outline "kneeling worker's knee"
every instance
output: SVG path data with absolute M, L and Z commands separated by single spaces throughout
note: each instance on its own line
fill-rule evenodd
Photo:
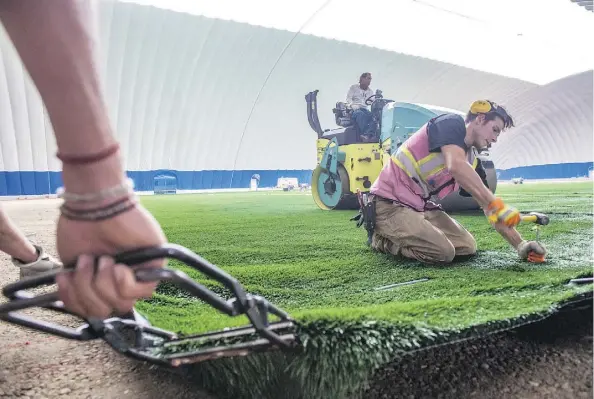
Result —
M 471 243 L 469 246 L 469 250 L 471 253 L 473 255 L 477 253 L 477 243 L 475 239 L 473 237 Z
M 455 246 L 448 240 L 446 239 L 438 243 L 433 243 L 433 246 L 429 247 L 423 246 L 407 247 L 402 249 L 403 254 L 408 257 L 413 258 L 425 263 L 432 264 L 444 264 L 452 262 L 456 254 Z
M 456 255 L 456 250 L 454 246 L 453 246 L 451 242 L 447 241 L 447 244 L 442 245 L 440 249 L 439 255 L 436 260 L 437 262 L 442 263 L 451 263 L 454 259 Z
M 477 243 L 473 236 L 470 234 L 468 234 L 466 239 L 463 244 L 456 252 L 457 255 L 475 255 L 477 252 Z

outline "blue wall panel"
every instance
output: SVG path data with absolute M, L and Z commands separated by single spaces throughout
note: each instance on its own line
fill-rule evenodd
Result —
M 36 183 L 36 174 L 21 174 L 20 177 L 22 190 L 24 195 L 33 195 L 37 192 Z M 39 189 L 42 190 L 41 186 Z
M 291 178 L 297 178 L 299 182 L 311 184 L 311 170 L 251 170 L 229 171 L 225 170 L 207 171 L 188 171 L 157 170 L 153 171 L 128 171 L 127 175 L 135 181 L 136 191 L 153 191 L 154 185 L 154 177 L 161 174 L 177 176 L 177 186 L 179 190 L 223 189 L 228 188 L 249 188 L 252 175 L 260 174 L 260 187 L 271 187 L 276 186 L 278 178 L 284 177 Z M 0 196 L 39 195 L 54 193 L 62 184 L 61 172 L 34 172 L 30 171 L 14 172 L 5 172 L 0 172 Z M 589 170 L 594 169 L 594 162 L 586 162 L 584 163 L 573 163 L 527 166 L 498 171 L 500 180 L 508 180 L 518 176 L 527 179 L 567 178 L 588 176 Z
M 38 173 L 34 173 L 34 176 L 36 193 L 40 192 L 49 191 L 50 187 L 50 172 L 42 172 Z
M 512 168 L 505 170 L 497 170 L 499 180 L 509 180 L 516 177 L 521 177 L 525 179 L 545 179 L 566 178 L 581 177 L 588 176 L 589 171 L 594 167 L 594 162 L 584 162 L 582 163 L 568 163 L 558 164 L 536 165 L 527 166 Z
M 6 176 L 6 172 L 2 172 L 1 174 L 0 172 L 0 195 L 6 195 L 7 189 Z
M 271 187 L 276 186 L 278 178 L 284 177 L 291 178 L 297 178 L 299 182 L 311 184 L 311 170 L 251 170 L 229 171 L 225 170 L 207 171 L 188 171 L 157 170 L 153 171 L 128 171 L 127 175 L 135 181 L 136 191 L 153 191 L 154 185 L 154 177 L 161 174 L 177 176 L 177 186 L 179 190 L 221 189 L 228 188 L 249 188 L 252 175 L 260 174 L 260 187 Z M 5 172 L 0 172 L 0 196 L 39 195 L 54 193 L 62 184 L 61 172 L 34 172 L 30 171 L 14 172 Z M 594 169 L 594 162 L 586 162 L 584 163 L 573 163 L 527 166 L 498 171 L 500 180 L 508 180 L 518 176 L 527 179 L 567 178 L 588 176 L 589 170 Z
M 55 193 L 57 189 L 63 185 L 62 176 L 61 177 L 61 172 L 49 172 L 50 186 L 50 193 Z M 45 194 L 48 192 L 44 191 L 39 193 L 41 194 Z M 7 194 L 10 195 L 15 195 L 13 194 Z M 24 172 L 22 173 L 26 173 L 28 172 Z
M 21 181 L 20 176 L 21 178 L 21 173 L 16 172 L 18 173 L 11 173 L 6 175 L 6 188 L 7 192 L 22 192 Z
M 127 175 L 134 180 L 137 191 L 153 191 L 154 185 L 154 177 L 163 174 L 177 176 L 177 189 L 183 190 L 219 189 L 232 188 L 249 188 L 252 175 L 257 173 L 261 177 L 259 187 L 266 187 L 276 186 L 278 178 L 282 177 L 297 178 L 300 183 L 310 183 L 312 170 L 254 170 L 232 171 L 223 170 L 207 171 L 188 171 L 156 170 L 154 171 L 127 171 Z M 12 196 L 33 195 L 54 194 L 62 184 L 61 172 L 34 172 L 30 171 L 12 172 L 0 172 L 0 196 Z
M 142 187 L 152 187 L 154 183 L 153 182 L 154 174 L 140 171 L 127 171 L 127 175 L 134 180 L 135 184 L 135 190 L 142 190 Z

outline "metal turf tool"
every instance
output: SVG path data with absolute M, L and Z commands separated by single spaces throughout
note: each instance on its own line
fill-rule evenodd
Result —
M 531 222 L 536 224 L 535 228 L 536 230 L 536 241 L 539 242 L 540 232 L 540 226 L 548 225 L 550 221 L 549 217 L 543 213 L 535 212 L 531 212 L 521 216 L 521 222 Z
M 202 285 L 192 280 L 183 272 L 167 268 L 135 268 L 136 281 L 149 282 L 170 281 L 230 316 L 246 315 L 252 325 L 181 337 L 172 332 L 153 327 L 136 313 L 123 317 L 115 317 L 103 320 L 85 320 L 86 324 L 74 329 L 32 318 L 15 311 L 32 307 L 40 307 L 70 314 L 59 300 L 56 292 L 36 296 L 23 290 L 54 284 L 56 275 L 69 269 L 50 272 L 8 284 L 3 289 L 3 294 L 10 300 L 0 305 L 0 319 L 68 339 L 84 341 L 96 339 L 102 339 L 115 349 L 126 356 L 153 363 L 175 367 L 220 357 L 243 356 L 253 352 L 272 349 L 293 350 L 298 346 L 295 330 L 296 324 L 287 313 L 269 303 L 266 299 L 246 292 L 236 279 L 186 248 L 175 244 L 166 244 L 159 247 L 143 248 L 118 254 L 114 257 L 117 262 L 132 266 L 157 259 L 170 258 L 183 262 L 222 283 L 236 296 L 226 301 Z M 269 313 L 279 317 L 279 321 L 271 322 L 268 318 Z

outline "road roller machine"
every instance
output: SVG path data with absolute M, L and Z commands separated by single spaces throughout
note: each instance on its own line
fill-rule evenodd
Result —
M 311 181 L 313 200 L 321 210 L 350 210 L 359 209 L 357 191 L 368 193 L 371 186 L 385 164 L 402 143 L 430 119 L 442 114 L 454 112 L 464 116 L 460 111 L 420 104 L 394 101 L 383 97 L 380 89 L 365 102 L 371 110 L 373 139 L 369 139 L 363 136 L 355 123 L 351 119 L 352 110 L 341 101 L 332 109 L 337 127 L 332 129 L 322 129 L 318 116 L 318 106 L 317 99 L 319 90 L 313 90 L 306 95 L 308 123 L 317 135 L 317 164 L 313 172 Z M 435 199 L 435 203 L 440 203 L 446 212 L 474 210 L 480 209 L 477 203 L 472 197 L 463 196 L 458 192 L 454 192 L 440 200 Z M 486 180 L 491 191 L 495 193 L 497 182 L 495 167 L 487 152 L 478 151 L 478 155 L 486 174 Z

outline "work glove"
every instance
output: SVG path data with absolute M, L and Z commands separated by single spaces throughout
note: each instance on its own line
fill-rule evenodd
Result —
M 523 260 L 528 260 L 529 262 L 540 263 L 545 262 L 545 256 L 547 252 L 543 244 L 535 241 L 528 241 L 524 240 L 518 245 L 517 249 L 519 257 Z
M 519 211 L 515 209 L 504 204 L 500 198 L 497 198 L 488 205 L 486 212 L 489 222 L 493 224 L 498 223 L 502 223 L 508 227 L 514 227 L 519 224 L 521 219 Z

